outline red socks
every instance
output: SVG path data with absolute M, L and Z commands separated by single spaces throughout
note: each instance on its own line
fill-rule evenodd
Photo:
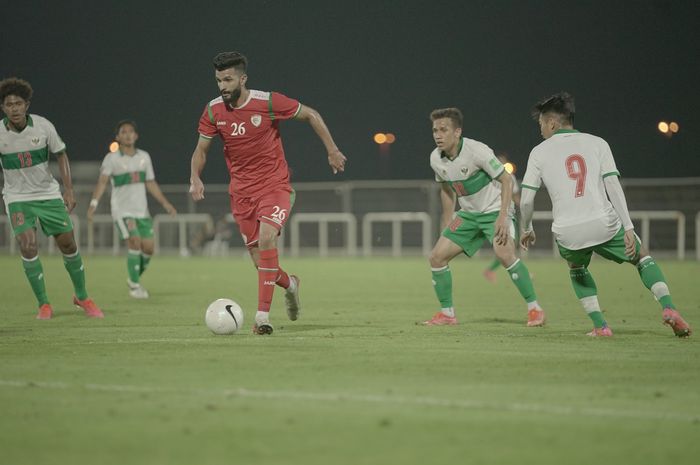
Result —
M 269 312 L 270 310 L 275 284 L 287 289 L 290 284 L 290 279 L 287 273 L 279 267 L 278 254 L 277 249 L 259 250 L 258 277 L 258 286 L 259 291 L 258 298 L 258 311 Z

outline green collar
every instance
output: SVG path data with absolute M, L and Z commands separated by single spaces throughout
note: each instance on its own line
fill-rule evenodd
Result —
M 555 131 L 553 135 L 559 134 L 570 133 L 579 133 L 579 131 L 574 129 L 560 129 L 556 131 Z
M 463 145 L 464 138 L 460 138 L 460 141 L 458 146 L 457 155 L 454 157 L 457 158 L 461 152 Z M 446 151 L 441 151 L 441 158 L 448 158 L 449 160 L 449 156 Z
M 7 116 L 3 118 L 3 122 L 8 131 L 11 130 L 10 125 L 9 116 L 8 118 Z M 27 119 L 27 123 L 25 127 L 33 127 L 33 121 L 31 117 L 32 116 L 28 114 L 26 115 Z M 21 129 L 24 130 L 24 129 L 25 128 Z

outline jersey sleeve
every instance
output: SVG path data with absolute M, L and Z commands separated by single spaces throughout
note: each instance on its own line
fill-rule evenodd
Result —
M 217 135 L 218 131 L 217 130 L 216 124 L 211 106 L 211 104 L 207 104 L 200 118 L 198 126 L 198 132 L 201 136 L 205 138 L 210 139 Z
M 271 121 L 272 120 L 285 120 L 293 118 L 301 111 L 301 103 L 296 100 L 276 92 L 270 92 L 270 96 L 268 102 L 268 108 Z
M 113 172 L 113 166 L 111 153 L 105 156 L 102 162 L 100 170 L 100 174 L 107 176 L 111 176 Z
M 65 151 L 66 147 L 65 143 L 61 139 L 56 130 L 54 125 L 49 121 L 45 119 L 45 127 L 47 134 L 47 143 L 50 153 L 55 154 Z
M 496 157 L 493 151 L 487 146 L 482 144 L 476 149 L 478 154 L 476 158 L 478 166 L 488 174 L 493 179 L 497 178 L 504 172 L 505 168 L 501 162 Z
M 522 181 L 521 186 L 522 189 L 529 189 L 535 191 L 539 190 L 541 183 L 541 170 L 539 166 L 537 158 L 534 151 L 530 155 L 528 161 L 526 172 Z
M 616 166 L 613 155 L 608 143 L 603 140 L 601 148 L 601 175 L 603 179 L 609 176 L 621 176 Z
M 145 166 L 146 172 L 146 181 L 151 181 L 155 179 L 154 169 L 150 155 L 150 154 L 146 153 L 145 160 L 146 158 L 146 168 Z

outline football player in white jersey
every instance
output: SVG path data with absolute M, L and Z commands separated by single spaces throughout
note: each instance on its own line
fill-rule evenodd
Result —
M 441 183 L 442 225 L 443 231 L 429 257 L 434 288 L 441 308 L 425 325 L 457 325 L 452 296 L 452 277 L 448 263 L 457 256 L 463 253 L 470 257 L 478 251 L 486 240 L 491 242 L 496 255 L 527 304 L 528 316 L 527 326 L 542 326 L 545 321 L 545 313 L 539 305 L 526 265 L 515 255 L 515 227 L 513 219 L 514 210 L 512 200 L 512 179 L 489 147 L 482 143 L 462 136 L 463 116 L 458 108 L 435 109 L 431 114 L 433 137 L 437 146 L 430 156 L 430 164 L 435 174 L 436 181 Z M 460 210 L 455 213 L 455 201 L 459 202 Z
M 515 166 L 510 163 L 507 153 L 503 152 L 497 154 L 497 158 L 505 167 L 512 180 L 512 199 L 514 203 L 515 211 L 514 217 L 515 227 L 515 243 L 519 244 L 519 215 L 520 193 L 520 185 L 513 171 Z M 497 279 L 496 269 L 502 266 L 499 258 L 494 258 L 483 271 L 484 277 L 489 281 L 495 283 Z M 516 249 L 518 248 L 516 244 Z
M 41 116 L 27 113 L 33 93 L 31 85 L 25 80 L 14 78 L 0 80 L 0 103 L 6 116 L 0 125 L 0 161 L 4 176 L 3 197 L 7 213 L 10 218 L 14 235 L 19 245 L 24 271 L 39 305 L 37 319 L 46 320 L 52 317 L 53 309 L 48 299 L 45 286 L 43 267 L 38 255 L 37 238 L 37 222 L 46 235 L 54 237 L 63 257 L 65 267 L 71 278 L 75 292 L 73 303 L 82 308 L 87 316 L 93 318 L 102 318 L 103 314 L 86 291 L 84 266 L 74 238 L 72 222 L 69 215 L 76 204 L 73 193 L 69 162 L 65 145 L 51 122 Z M 56 157 L 63 184 L 63 193 L 48 167 L 50 154 Z
M 688 337 L 692 330 L 675 308 L 666 282 L 661 270 L 637 237 L 628 211 L 625 197 L 618 178 L 619 174 L 609 145 L 601 138 L 575 130 L 573 125 L 575 110 L 574 98 L 564 91 L 539 102 L 533 109 L 533 117 L 538 121 L 544 141 L 532 150 L 522 185 L 521 210 L 524 231 L 520 242 L 524 249 L 535 243 L 535 234 L 531 227 L 535 194 L 541 185 L 545 185 L 553 203 L 553 220 L 552 229 L 561 255 L 569 264 L 571 281 L 576 294 L 595 327 L 588 336 L 613 336 L 602 314 L 598 302 L 596 285 L 588 269 L 593 252 L 609 260 L 636 265 L 643 283 L 660 303 L 662 311 L 662 321 L 671 327 L 677 337 Z
M 141 284 L 140 279 L 148 266 L 154 251 L 153 224 L 148 208 L 146 190 L 150 193 L 170 215 L 176 215 L 176 210 L 164 195 L 155 179 L 154 170 L 150 156 L 147 152 L 136 147 L 138 136 L 136 123 L 131 120 L 121 120 L 115 128 L 115 138 L 119 145 L 118 150 L 107 154 L 103 161 L 100 173 L 87 214 L 88 220 L 91 220 L 108 183 L 111 181 L 111 212 L 121 238 L 127 243 L 127 283 L 130 297 L 144 299 L 149 297 L 149 293 Z

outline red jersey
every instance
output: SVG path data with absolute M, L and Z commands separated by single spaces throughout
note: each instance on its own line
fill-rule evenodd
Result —
M 229 191 L 232 195 L 247 197 L 255 197 L 265 192 L 282 188 L 289 188 L 289 172 L 278 127 L 279 121 L 294 118 L 299 112 L 302 106 L 298 101 L 287 97 L 279 93 L 251 90 L 248 98 L 240 107 L 233 107 L 225 103 L 221 96 L 208 103 L 200 119 L 198 130 L 201 137 L 210 139 L 219 134 L 224 144 L 224 152 L 231 179 Z

